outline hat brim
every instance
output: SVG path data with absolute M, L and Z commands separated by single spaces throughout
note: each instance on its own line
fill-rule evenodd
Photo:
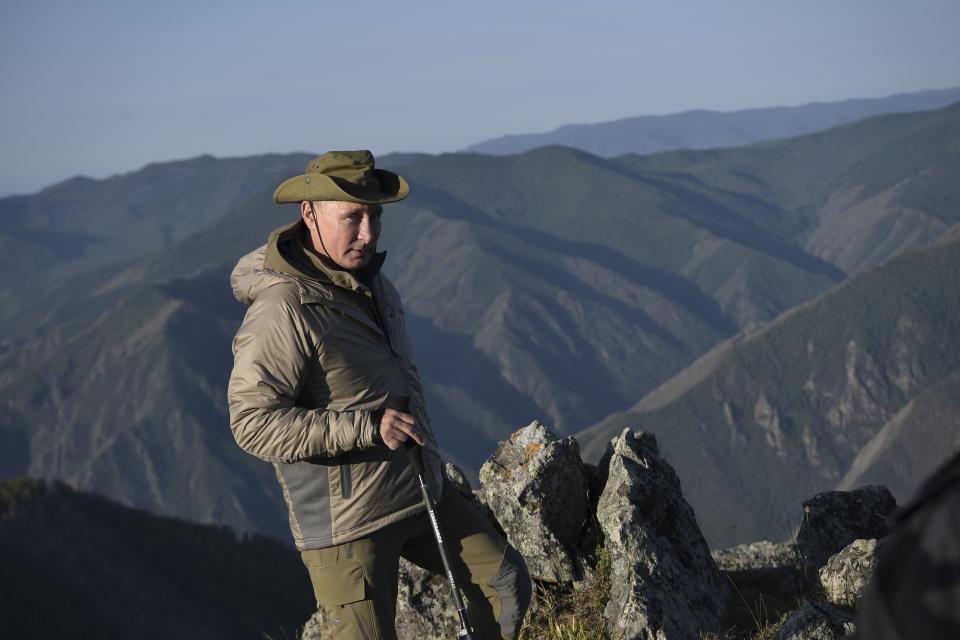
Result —
M 367 189 L 352 183 L 319 173 L 298 175 L 286 180 L 278 186 L 273 195 L 274 203 L 299 203 L 305 201 L 336 200 L 366 204 L 387 204 L 404 199 L 409 194 L 409 185 L 402 177 L 392 172 L 380 169 L 372 169 L 379 183 L 379 189 Z

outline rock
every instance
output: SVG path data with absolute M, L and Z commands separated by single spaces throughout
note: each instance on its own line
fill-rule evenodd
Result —
M 850 492 L 834 491 L 819 494 L 804 503 L 804 518 L 797 535 L 795 544 L 800 561 L 802 574 L 806 580 L 815 580 L 817 573 L 830 557 L 836 554 L 856 539 L 874 539 L 883 537 L 887 532 L 887 517 L 896 509 L 896 503 L 891 493 L 883 486 L 868 486 Z
M 332 638 L 333 630 L 332 626 L 326 623 L 325 616 L 323 610 L 318 610 L 307 620 L 301 633 L 299 640 L 328 640 Z
M 628 640 L 634 638 L 664 640 L 698 638 L 700 632 L 717 632 L 725 618 L 729 600 L 729 591 L 711 556 L 691 508 L 683 498 L 679 481 L 673 469 L 659 455 L 653 435 L 626 430 L 609 444 L 601 466 L 607 469 L 605 486 L 599 501 L 597 515 L 612 562 L 610 598 L 604 612 L 610 636 Z
M 455 638 L 459 627 L 455 604 L 446 577 L 431 573 L 401 559 L 400 564 L 396 618 L 395 626 L 398 640 L 418 640 L 426 638 Z
M 800 595 L 800 581 L 798 575 L 796 553 L 792 543 L 775 543 L 767 541 L 758 541 L 711 553 L 718 567 L 735 589 L 737 596 L 735 603 L 738 608 L 742 602 L 750 611 L 762 611 L 767 615 L 777 616 L 792 609 Z
M 764 569 L 774 569 L 794 566 L 796 562 L 796 551 L 791 543 L 775 543 L 767 541 L 760 541 L 740 545 L 727 549 L 710 552 L 719 569 L 725 571 L 740 571 Z
M 447 462 L 444 466 L 443 471 L 444 477 L 460 491 L 460 493 L 467 497 L 473 497 L 473 490 L 466 476 L 462 470 L 454 464 Z
M 494 455 L 485 462 L 480 471 L 482 500 L 488 505 L 511 543 L 525 557 L 531 577 L 544 581 L 561 582 L 574 581 L 581 576 L 584 562 L 577 548 L 584 531 L 591 518 L 589 499 L 589 482 L 581 460 L 577 441 L 571 437 L 560 439 L 536 421 L 514 433 L 509 440 L 500 442 Z
M 820 583 L 828 600 L 838 606 L 856 608 L 859 604 L 860 597 L 873 572 L 876 560 L 877 539 L 857 539 L 827 561 L 826 565 L 818 571 Z
M 855 631 L 855 616 L 829 603 L 820 603 L 806 602 L 802 607 L 789 615 L 775 635 L 773 640 L 841 640 L 852 637 Z

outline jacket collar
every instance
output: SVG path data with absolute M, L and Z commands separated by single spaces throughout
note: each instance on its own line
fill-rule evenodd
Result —
M 298 279 L 328 284 L 359 293 L 372 299 L 371 285 L 375 280 L 386 258 L 386 252 L 377 252 L 362 270 L 351 272 L 339 268 L 327 258 L 319 256 L 308 250 L 305 245 L 306 227 L 301 219 L 272 231 L 268 239 L 263 268 L 293 276 Z
M 382 300 L 379 272 L 387 252 L 376 253 L 362 271 L 353 273 L 332 266 L 305 248 L 303 240 L 306 236 L 306 227 L 302 219 L 274 230 L 268 240 L 262 267 L 284 278 L 292 279 L 297 285 L 301 304 L 320 304 L 335 308 L 384 336 L 386 332 L 354 303 L 337 293 L 338 289 L 362 295 L 375 305 Z

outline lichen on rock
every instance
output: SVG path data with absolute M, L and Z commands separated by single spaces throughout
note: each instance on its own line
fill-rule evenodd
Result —
M 795 565 L 796 555 L 793 545 L 789 543 L 776 543 L 768 541 L 759 541 L 740 545 L 730 548 L 710 552 L 720 570 L 727 571 L 739 571 L 765 569 L 773 569 Z
M 500 442 L 496 451 L 480 469 L 481 499 L 489 506 L 511 543 L 525 557 L 530 575 L 536 579 L 554 582 L 569 582 L 581 578 L 583 562 L 578 546 L 591 517 L 589 494 L 589 480 L 580 457 L 578 443 L 573 437 L 559 438 L 538 421 L 516 431 L 510 439 Z
M 431 573 L 401 558 L 400 565 L 395 626 L 398 638 L 455 638 L 459 627 L 454 601 L 446 576 Z
M 860 598 L 873 572 L 876 560 L 877 539 L 857 539 L 831 558 L 819 572 L 820 583 L 828 600 L 838 606 L 857 608 Z

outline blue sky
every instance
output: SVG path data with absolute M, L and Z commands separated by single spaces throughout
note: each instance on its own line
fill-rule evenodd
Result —
M 960 85 L 960 3 L 955 0 L 744 1 L 514 2 L 247 2 L 2 1 L 0 13 L 0 194 L 26 193 L 76 174 L 98 177 L 139 168 L 146 163 L 210 153 L 220 156 L 365 147 L 376 151 L 451 151 L 497 135 L 550 130 L 560 125 L 703 108 L 725 110 L 875 96 Z

